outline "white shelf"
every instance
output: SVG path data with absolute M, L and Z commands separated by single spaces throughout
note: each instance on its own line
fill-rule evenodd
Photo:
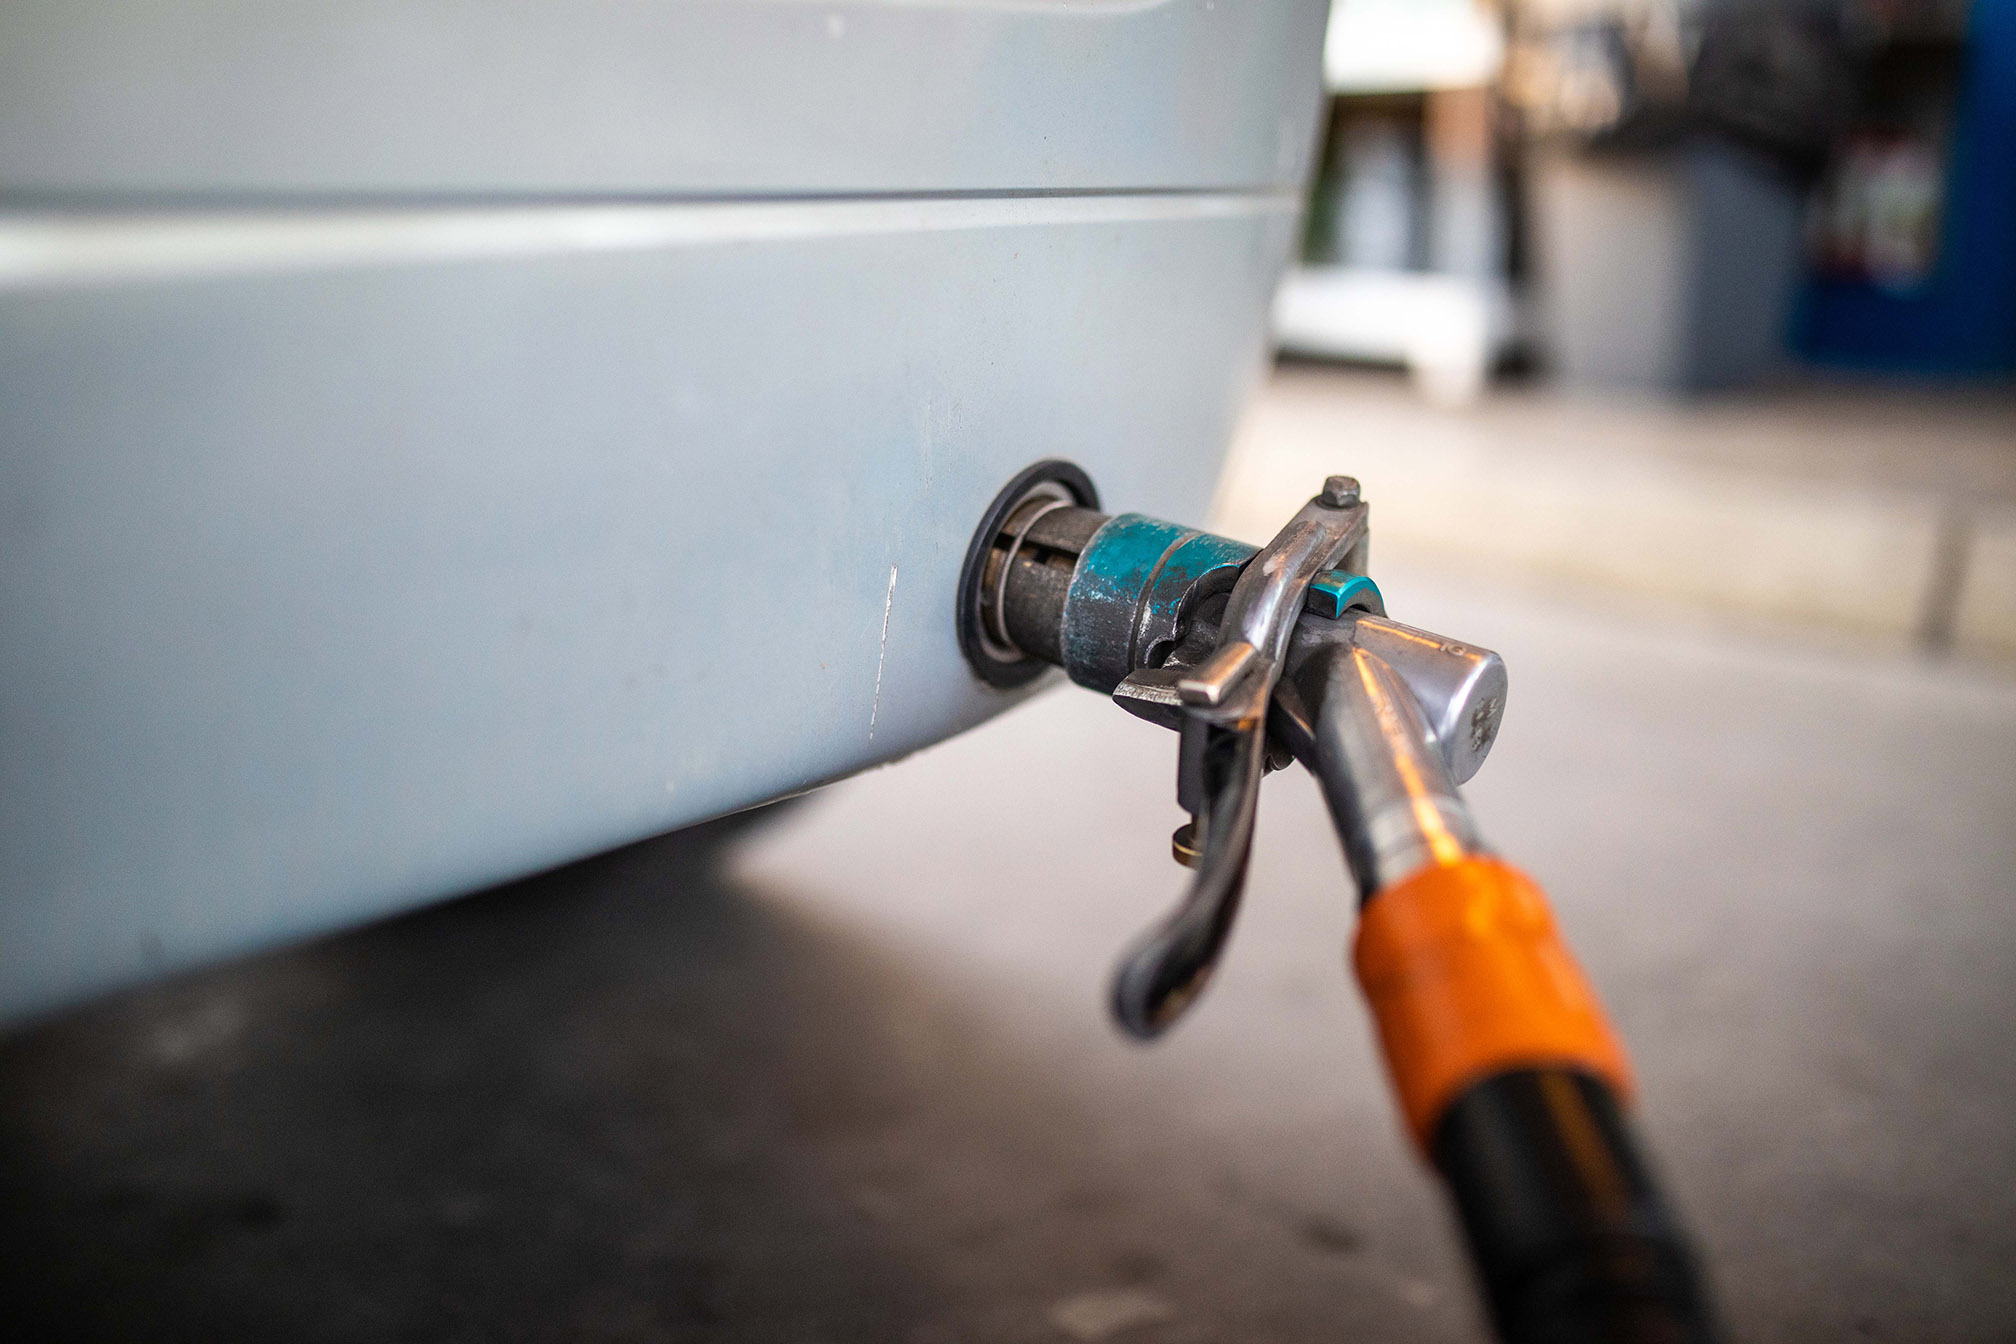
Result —
M 1328 26 L 1324 54 L 1325 82 L 1332 93 L 1408 92 L 1483 86 L 1496 78 L 1504 59 L 1504 38 L 1497 15 L 1474 0 L 1335 0 Z
M 1479 395 L 1493 363 L 1514 338 L 1517 314 L 1503 281 L 1454 275 L 1341 267 L 1302 267 L 1291 272 L 1277 292 L 1273 310 L 1274 333 L 1280 349 L 1292 354 L 1400 364 L 1410 371 L 1424 395 L 1442 404 L 1461 404 Z

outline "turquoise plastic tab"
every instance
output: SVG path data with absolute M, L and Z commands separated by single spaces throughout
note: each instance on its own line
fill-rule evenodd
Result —
M 1355 608 L 1383 615 L 1385 610 L 1381 593 L 1370 577 L 1346 573 L 1340 570 L 1330 570 L 1318 575 L 1307 589 L 1304 606 L 1306 610 L 1323 617 L 1337 620 L 1345 611 Z

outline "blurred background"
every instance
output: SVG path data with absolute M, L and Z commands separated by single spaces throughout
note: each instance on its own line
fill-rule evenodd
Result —
M 1501 745 L 1467 793 L 1489 840 L 1541 880 L 1635 1054 L 1646 1131 L 1738 1340 L 1998 1340 L 2016 1327 L 2016 497 L 2016 3 L 1337 0 L 1324 59 L 1328 97 L 1301 252 L 1273 312 L 1280 350 L 1236 435 L 1212 522 L 1263 541 L 1328 471 L 1358 474 L 1373 509 L 1373 565 L 1394 616 L 1503 652 L 1513 683 Z M 1176 895 L 1172 741 L 1094 697 L 1061 685 L 981 729 L 870 776 L 362 930 L 127 993 L 0 1037 L 0 1302 L 34 1339 L 613 1339 L 999 1341 L 1480 1340 L 1485 1330 L 1443 1197 L 1406 1147 L 1343 956 L 1352 923 L 1350 885 L 1314 783 L 1297 770 L 1268 780 L 1248 907 L 1221 974 L 1192 1020 L 1151 1050 L 1124 1043 L 1104 1018 L 1103 985 L 1117 951 Z
M 2016 514 L 2012 514 L 2010 374 L 2016 367 L 2016 11 L 2006 4 L 1908 0 L 1722 3 L 1541 0 L 1501 9 L 1458 0 L 1342 0 L 1334 7 L 1324 63 L 1331 113 L 1309 208 L 1303 259 L 1278 296 L 1275 329 L 1289 356 L 1249 429 L 1247 469 L 1261 477 L 1330 433 L 1323 407 L 1348 404 L 1380 419 L 1358 450 L 1381 504 L 1382 543 L 1424 556 L 1673 598 L 1789 626 L 1844 631 L 2008 665 L 2016 650 Z M 1341 375 L 1338 366 L 1404 368 L 1418 399 L 1383 380 Z

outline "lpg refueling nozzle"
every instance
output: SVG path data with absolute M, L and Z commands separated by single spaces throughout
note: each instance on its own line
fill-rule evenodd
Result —
M 1361 916 L 1352 954 L 1409 1134 L 1450 1188 L 1498 1334 L 1510 1341 L 1699 1342 L 1719 1338 L 1690 1250 L 1653 1183 L 1624 1111 L 1634 1087 L 1624 1051 L 1533 882 L 1486 850 L 1458 790 L 1488 755 L 1505 708 L 1507 673 L 1497 654 L 1391 621 L 1368 571 L 1368 511 L 1357 480 L 1333 475 L 1264 548 L 1135 514 L 1104 515 L 1089 477 L 1068 462 L 1041 461 L 1016 476 L 989 507 L 965 560 L 958 603 L 960 643 L 977 674 L 996 687 L 1023 685 L 1053 665 L 1135 714 L 1179 733 L 1177 799 L 1192 818 L 1171 839 L 1175 857 L 1196 870 L 1184 899 L 1121 957 L 1110 1004 L 1120 1027 L 1139 1040 L 1158 1037 L 1198 998 L 1222 953 L 1242 897 L 1262 776 L 1296 759 L 1316 774 L 1358 888 Z

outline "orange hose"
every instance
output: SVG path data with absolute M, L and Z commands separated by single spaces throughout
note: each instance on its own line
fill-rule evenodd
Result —
M 1469 1086 L 1489 1076 L 1517 1068 L 1559 1066 L 1582 1069 L 1609 1082 L 1626 1101 L 1634 1091 L 1628 1061 L 1589 984 L 1562 939 L 1541 890 L 1519 871 L 1495 859 L 1471 857 L 1425 869 L 1380 892 L 1367 906 L 1355 939 L 1353 965 L 1375 1017 L 1386 1061 L 1409 1129 L 1425 1154 L 1444 1108 Z

